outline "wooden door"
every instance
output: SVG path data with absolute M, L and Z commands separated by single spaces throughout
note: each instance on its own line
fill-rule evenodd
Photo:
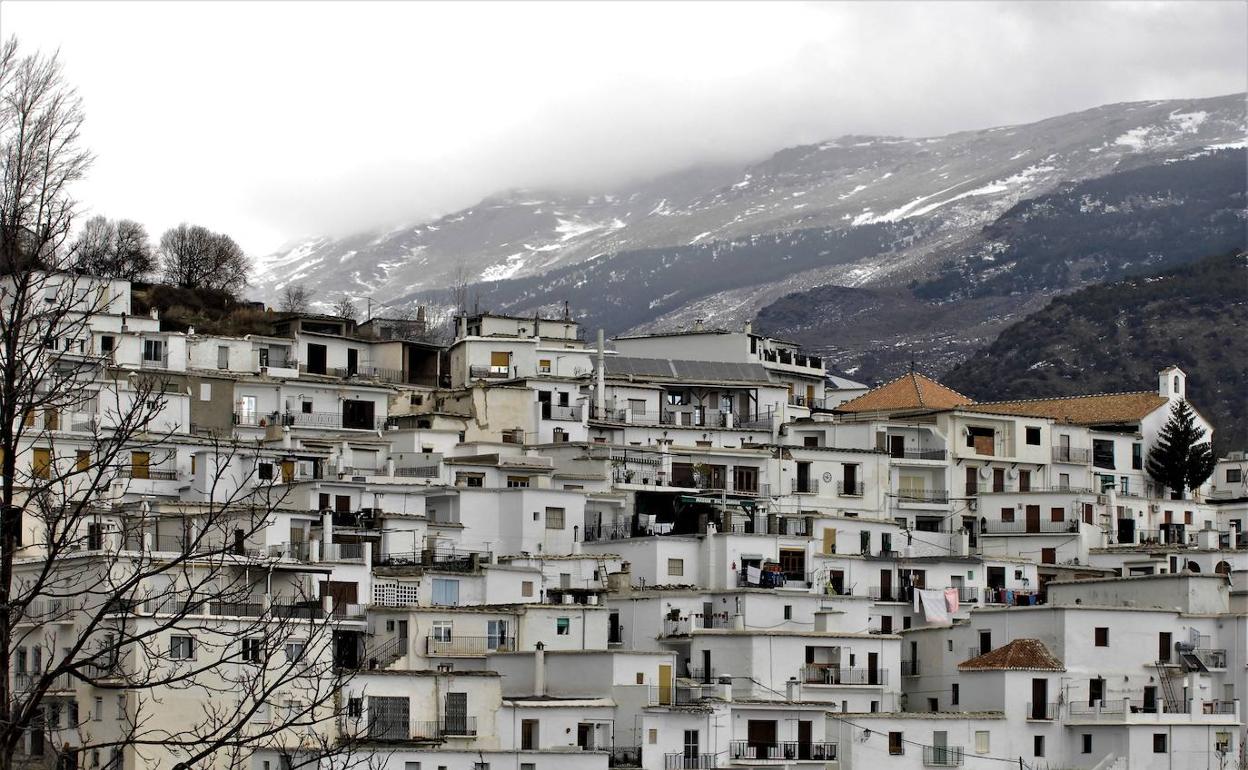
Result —
M 139 451 L 135 451 L 131 453 L 131 477 L 135 479 L 145 479 L 149 478 L 150 456 L 149 452 Z
M 880 600 L 885 601 L 892 601 L 892 574 L 891 570 L 880 570 Z
M 659 667 L 659 681 L 658 700 L 661 705 L 672 705 L 672 666 L 669 664 L 661 664 Z
M 888 436 L 889 442 L 889 453 L 892 458 L 903 458 L 905 452 L 904 448 L 905 444 L 904 436 L 896 435 Z
M 1043 720 L 1047 718 L 1047 679 L 1036 678 L 1032 680 L 1032 692 L 1030 718 L 1033 719 Z
M 811 758 L 811 746 L 813 731 L 813 721 L 805 720 L 798 721 L 798 759 L 807 760 Z
M 1027 505 L 1025 509 L 1026 515 L 1026 531 L 1029 533 L 1040 533 L 1040 505 Z

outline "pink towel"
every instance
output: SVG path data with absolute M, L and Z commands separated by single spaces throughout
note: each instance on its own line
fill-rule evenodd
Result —
M 959 609 L 959 599 L 958 590 L 955 588 L 949 588 L 944 591 L 945 602 L 949 613 L 956 613 Z

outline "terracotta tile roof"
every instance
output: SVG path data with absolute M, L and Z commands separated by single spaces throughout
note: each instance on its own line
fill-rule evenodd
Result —
M 1014 640 L 1003 646 L 959 664 L 959 670 L 1038 670 L 1065 671 L 1063 663 L 1056 658 L 1040 640 L 1023 638 Z
M 919 409 L 945 409 L 974 403 L 973 399 L 946 387 L 924 375 L 911 371 L 837 407 L 836 412 L 868 412 Z
M 1051 418 L 1060 422 L 1083 425 L 1135 423 L 1147 416 L 1155 410 L 1168 404 L 1168 399 L 1153 392 L 1131 392 L 1127 393 L 1099 394 L 1065 397 L 978 403 L 962 407 L 966 411 Z

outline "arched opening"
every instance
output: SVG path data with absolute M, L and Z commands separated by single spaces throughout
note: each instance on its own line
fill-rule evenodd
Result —
M 1201 571 L 1198 564 L 1192 561 L 1186 561 L 1186 568 L 1189 572 L 1194 573 L 1198 573 Z
M 1231 572 L 1231 565 L 1226 561 L 1220 561 L 1215 567 L 1215 573 L 1229 576 Z

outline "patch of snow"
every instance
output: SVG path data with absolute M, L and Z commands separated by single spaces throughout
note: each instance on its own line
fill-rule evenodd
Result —
M 742 189 L 746 187 L 751 183 L 752 175 L 747 173 L 741 181 L 732 185 L 732 189 Z
M 708 231 L 699 234 L 694 237 L 690 242 L 689 240 L 689 245 L 695 244 L 704 238 L 711 235 L 713 231 Z
M 502 280 L 512 277 L 524 267 L 525 261 L 523 252 L 507 256 L 503 263 L 490 266 L 480 273 L 480 280 L 488 282 Z
M 850 191 L 844 194 L 838 196 L 838 200 L 844 200 L 850 197 L 863 190 L 867 189 L 867 185 L 858 185 Z

